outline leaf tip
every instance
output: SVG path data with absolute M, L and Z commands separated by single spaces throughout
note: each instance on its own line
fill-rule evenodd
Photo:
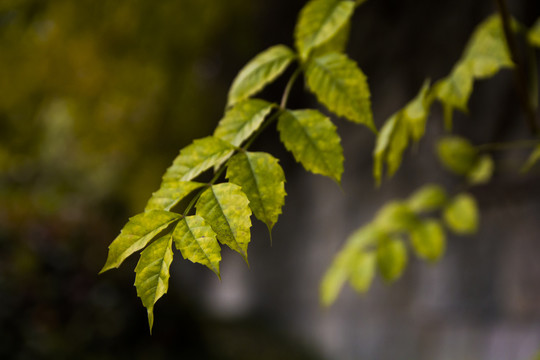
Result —
M 153 307 L 148 307 L 147 310 L 148 315 L 149 329 L 150 335 L 152 335 L 153 324 L 154 322 Z

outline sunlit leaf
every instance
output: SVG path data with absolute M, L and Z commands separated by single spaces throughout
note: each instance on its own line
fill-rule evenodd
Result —
M 440 160 L 444 166 L 444 167 L 453 172 L 460 175 L 467 175 L 474 167 L 478 159 L 478 152 L 474 146 L 472 146 L 468 140 L 464 138 L 456 136 L 447 136 L 438 141 L 437 148 L 437 152 Z
M 185 217 L 179 221 L 173 233 L 173 239 L 176 247 L 181 253 L 184 259 L 207 266 L 211 270 L 219 277 L 220 275 L 219 264 L 221 260 L 221 249 L 216 238 L 216 234 L 201 216 L 195 215 Z
M 330 53 L 314 58 L 308 62 L 306 70 L 306 77 L 307 83 L 310 89 L 317 97 L 320 102 L 326 106 L 329 110 L 354 122 L 364 124 L 374 131 L 373 117 L 371 109 L 370 93 L 367 81 L 365 76 L 354 61 L 350 60 L 346 55 L 337 53 Z
M 387 204 L 376 214 L 375 221 L 375 225 L 380 229 L 386 233 L 407 231 L 414 227 L 417 221 L 417 216 L 412 211 L 407 204 L 399 202 L 392 202 Z
M 221 139 L 229 142 L 237 147 L 260 127 L 265 118 L 272 110 L 273 104 L 263 100 L 255 99 L 248 99 L 237 104 L 226 112 L 225 116 L 221 119 L 214 133 L 214 136 Z
M 200 188 L 205 185 L 202 183 L 186 181 L 167 181 L 163 182 L 159 190 L 153 193 L 146 206 L 144 211 L 157 210 L 169 210 L 172 208 L 188 195 L 195 190 Z
M 130 255 L 144 248 L 150 241 L 171 224 L 179 219 L 180 215 L 175 213 L 159 210 L 152 210 L 147 212 L 139 214 L 131 218 L 122 230 L 119 236 L 113 241 L 109 247 L 109 251 L 107 260 L 101 272 L 117 267 Z
M 392 282 L 398 279 L 402 275 L 407 263 L 407 250 L 402 240 L 398 238 L 390 238 L 378 246 L 377 251 L 377 262 L 378 268 L 383 278 L 388 282 Z
M 540 17 L 534 24 L 532 28 L 530 30 L 528 34 L 528 39 L 531 45 L 538 47 L 540 47 Z
M 239 73 L 234 80 L 228 95 L 228 106 L 231 106 L 238 102 L 243 100 L 258 92 L 266 85 L 282 74 L 287 67 L 296 57 L 295 53 L 290 49 L 283 45 L 276 45 L 264 51 L 247 63 Z
M 295 111 L 286 111 L 280 116 L 278 124 L 278 129 L 280 133 L 280 137 L 286 148 L 293 153 L 295 159 L 303 165 L 305 169 L 314 173 L 327 176 L 339 183 L 343 172 L 343 150 L 340 144 L 340 139 L 335 127 L 329 119 L 318 111 L 314 110 L 297 110 Z
M 323 55 L 329 53 L 334 52 L 341 53 L 345 51 L 349 39 L 350 29 L 350 22 L 347 22 L 334 36 L 327 41 L 322 44 L 314 49 L 312 53 L 315 57 Z
M 417 142 L 424 136 L 427 118 L 429 114 L 429 110 L 431 105 L 431 101 L 429 97 L 430 81 L 426 80 L 417 96 L 407 104 L 402 113 L 405 122 L 411 134 L 413 141 Z
M 203 172 L 211 167 L 221 163 L 231 155 L 234 148 L 231 144 L 227 142 L 212 136 L 209 136 L 204 138 L 196 140 L 191 144 L 181 150 L 171 166 L 167 170 L 163 178 L 163 182 L 172 181 L 187 181 L 191 180 Z
M 409 198 L 407 202 L 408 207 L 413 211 L 417 213 L 426 212 L 437 210 L 441 208 L 446 204 L 447 200 L 447 196 L 445 190 L 441 186 L 437 185 L 430 184 L 424 186 L 413 194 Z
M 299 17 L 295 30 L 295 44 L 302 59 L 307 59 L 312 49 L 313 49 L 329 40 L 347 23 L 354 11 L 354 2 L 349 0 L 310 0 L 301 11 Z
M 475 164 L 472 168 L 467 174 L 467 178 L 470 184 L 480 184 L 488 182 L 491 178 L 493 174 L 494 168 L 494 163 L 492 157 L 488 155 L 483 155 L 478 158 Z
M 239 252 L 247 263 L 247 248 L 250 241 L 251 213 L 247 196 L 242 191 L 240 186 L 230 183 L 221 183 L 223 184 L 214 185 L 207 189 L 201 196 L 197 202 L 196 207 L 196 214 L 200 216 L 210 225 L 217 235 L 218 240 L 223 244 L 228 246 L 233 250 Z
M 150 332 L 152 331 L 153 323 L 154 319 L 153 310 L 155 304 L 163 295 L 167 293 L 170 274 L 168 270 L 173 259 L 172 242 L 172 238 L 171 234 L 167 234 L 151 244 L 142 252 L 138 263 L 135 270 L 136 274 L 135 283 L 137 294 L 141 299 L 143 304 L 147 309 Z
M 530 155 L 526 162 L 523 166 L 521 170 L 522 173 L 525 173 L 529 171 L 540 159 L 540 145 L 537 145 L 533 151 Z
M 376 253 L 373 251 L 368 252 L 361 252 L 357 253 L 351 265 L 350 274 L 350 282 L 354 289 L 360 293 L 364 293 L 369 289 L 374 278 L 376 273 L 377 257 Z
M 434 262 L 438 260 L 444 252 L 445 249 L 446 239 L 444 231 L 439 221 L 430 219 L 419 223 L 411 232 L 411 243 L 416 254 L 421 258 Z
M 459 62 L 454 68 L 451 74 L 436 83 L 433 88 L 436 96 L 443 104 L 446 128 L 450 130 L 452 126 L 452 116 L 454 108 L 457 108 L 464 112 L 467 112 L 467 103 L 473 88 L 473 79 L 472 72 L 469 65 L 467 63 Z
M 450 229 L 457 234 L 471 234 L 477 232 L 479 213 L 475 199 L 471 196 L 467 194 L 459 194 L 444 208 L 443 217 L 445 222 Z
M 230 182 L 239 185 L 250 201 L 249 205 L 256 217 L 265 223 L 270 231 L 276 222 L 283 206 L 286 193 L 284 187 L 285 178 L 284 173 L 276 158 L 267 153 L 259 152 L 242 152 L 232 157 L 228 164 L 227 177 Z

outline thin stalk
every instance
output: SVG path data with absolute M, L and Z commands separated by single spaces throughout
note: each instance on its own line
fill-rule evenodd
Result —
M 294 84 L 297 78 L 301 72 L 301 68 L 300 67 L 296 69 L 296 70 L 291 77 L 288 82 L 285 88 L 280 104 L 280 107 L 283 111 L 286 107 L 286 106 L 292 87 Z
M 511 28 L 511 17 L 505 0 L 496 0 L 496 2 L 501 19 L 505 38 L 513 63 L 514 61 L 515 67 L 513 73 L 516 86 L 522 109 L 524 110 L 527 125 L 532 134 L 538 135 L 539 130 L 536 121 L 536 111 L 531 103 L 528 90 L 527 79 L 524 69 L 523 63 L 520 58 Z
M 520 140 L 512 142 L 489 143 L 476 146 L 479 151 L 491 151 L 515 149 L 534 147 L 540 144 L 540 140 Z

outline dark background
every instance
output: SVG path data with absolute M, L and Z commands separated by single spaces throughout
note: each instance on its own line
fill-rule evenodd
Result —
M 279 158 L 287 176 L 287 201 L 270 243 L 265 227 L 255 220 L 249 252 L 251 268 L 237 255 L 224 248 L 221 283 L 209 270 L 174 256 L 169 293 L 156 304 L 154 334 L 149 336 L 146 314 L 133 286 L 136 255 L 117 270 L 97 275 L 106 258 L 107 247 L 130 216 L 142 211 L 147 198 L 159 185 L 162 174 L 183 146 L 212 132 L 223 113 L 228 87 L 239 69 L 257 53 L 278 42 L 291 46 L 295 20 L 304 0 L 258 0 L 116 0 L 3 0 L 0 4 L 0 359 L 309 359 L 474 359 L 529 360 L 540 347 L 539 171 L 520 177 L 518 170 L 530 151 L 518 150 L 495 154 L 497 169 L 492 183 L 469 189 L 478 201 L 483 215 L 477 236 L 449 237 L 446 256 L 435 267 L 412 259 L 402 279 L 390 287 L 377 280 L 368 295 L 360 296 L 347 289 L 329 310 L 318 306 L 318 285 L 323 273 L 348 234 L 370 220 L 380 206 L 391 199 L 404 197 L 426 182 L 439 182 L 453 192 L 463 185 L 439 166 L 433 148 L 443 132 L 440 105 L 434 105 L 425 137 L 415 151 L 407 151 L 399 174 L 376 190 L 371 174 L 374 137 L 366 128 L 335 118 L 346 155 L 343 192 L 329 179 L 306 173 L 282 147 L 273 129 L 257 141 L 253 149 L 269 151 Z M 369 0 L 354 15 L 348 52 L 368 76 L 377 127 L 416 94 L 426 77 L 436 81 L 449 73 L 476 25 L 496 10 L 493 1 Z M 510 71 L 503 71 L 491 80 L 476 82 L 468 115 L 456 113 L 454 131 L 476 144 L 530 138 L 516 98 Z M 510 11 L 528 27 L 540 16 L 538 1 L 509 1 Z M 294 109 L 317 105 L 297 82 L 288 105 Z M 277 102 L 285 84 L 286 75 L 260 95 Z

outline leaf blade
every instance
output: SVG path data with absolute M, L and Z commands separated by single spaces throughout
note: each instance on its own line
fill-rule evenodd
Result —
M 456 234 L 472 234 L 477 231 L 479 219 L 479 211 L 475 200 L 470 194 L 459 194 L 443 209 L 443 218 L 448 227 Z
M 145 212 L 152 210 L 164 210 L 168 211 L 172 208 L 193 191 L 200 188 L 205 185 L 202 183 L 187 181 L 168 181 L 163 183 L 158 191 L 154 192 L 148 202 L 145 208 Z

